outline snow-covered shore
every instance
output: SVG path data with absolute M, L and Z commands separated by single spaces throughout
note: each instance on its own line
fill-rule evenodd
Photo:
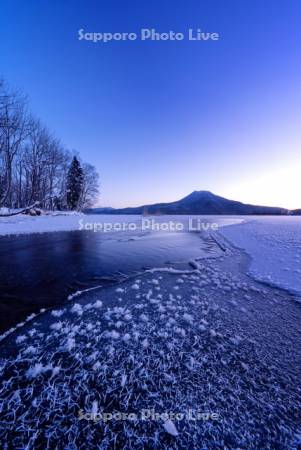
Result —
M 62 448 L 172 448 L 201 448 L 296 449 L 301 442 L 298 411 L 301 406 L 299 384 L 300 376 L 300 308 L 285 292 L 262 286 L 245 275 L 246 259 L 239 251 L 233 250 L 220 258 L 200 261 L 182 272 L 152 271 L 105 289 L 87 292 L 60 308 L 34 318 L 0 344 L 2 388 L 0 394 L 2 425 L 0 433 L 0 442 L 14 448 L 54 447 L 59 444 Z M 159 415 L 145 420 L 140 419 L 143 409 Z M 120 419 L 120 413 L 134 415 Z
M 228 239 L 231 243 L 247 252 L 251 258 L 251 262 L 249 271 L 250 275 L 263 282 L 286 289 L 301 296 L 301 217 L 284 216 L 256 217 L 249 217 L 243 224 L 220 228 L 221 234 Z
M 79 220 L 85 215 L 78 213 L 54 213 L 40 216 L 32 216 L 23 214 L 7 217 L 0 217 L 0 236 L 16 235 L 38 233 L 58 231 L 70 231 L 79 229 Z

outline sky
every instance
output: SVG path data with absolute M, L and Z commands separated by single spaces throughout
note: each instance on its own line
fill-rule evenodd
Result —
M 183 3 L 172 0 L 0 0 L 0 74 L 13 88 L 21 88 L 29 96 L 31 110 L 46 123 L 69 149 L 78 151 L 84 160 L 95 165 L 100 174 L 101 186 L 98 205 L 118 207 L 177 200 L 195 190 L 209 190 L 219 195 L 249 203 L 292 208 L 301 208 L 301 2 L 296 0 L 187 0 Z M 153 28 L 158 32 L 183 32 L 185 37 L 182 41 L 155 41 L 147 40 L 94 42 L 78 39 L 80 29 L 90 32 L 129 32 L 139 35 L 142 28 Z M 191 41 L 186 37 L 190 28 L 220 34 L 218 41 Z

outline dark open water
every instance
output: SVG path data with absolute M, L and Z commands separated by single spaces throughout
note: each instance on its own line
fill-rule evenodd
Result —
M 118 233 L 112 234 L 94 233 L 90 231 L 72 231 L 25 235 L 0 238 L 0 333 L 23 320 L 31 313 L 63 303 L 71 293 L 94 286 L 114 282 L 122 277 L 148 268 L 161 266 L 170 262 L 186 262 L 190 259 L 199 257 L 204 245 L 199 233 L 185 232 L 165 232 L 143 233 L 130 235 Z

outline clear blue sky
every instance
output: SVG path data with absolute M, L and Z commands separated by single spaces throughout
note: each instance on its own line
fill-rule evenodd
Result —
M 191 0 L 184 1 L 163 0 L 105 0 L 0 0 L 0 75 L 14 87 L 21 87 L 29 96 L 32 110 L 59 136 L 66 147 L 78 150 L 83 158 L 97 166 L 101 177 L 101 194 L 98 205 L 123 206 L 178 199 L 194 190 L 208 189 L 218 194 L 248 202 L 301 208 L 301 26 L 301 2 L 297 0 Z M 165 42 L 116 42 L 95 44 L 78 40 L 78 29 L 99 32 L 138 32 L 142 27 L 155 28 L 160 32 L 172 30 L 186 33 L 189 28 L 220 33 L 218 42 L 169 41 Z

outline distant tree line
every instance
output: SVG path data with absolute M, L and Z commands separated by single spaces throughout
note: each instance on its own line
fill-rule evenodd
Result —
M 29 205 L 38 203 L 44 209 L 80 209 L 91 207 L 97 198 L 99 191 L 99 177 L 95 167 L 90 164 L 81 161 L 78 156 L 63 147 L 58 138 L 38 119 L 29 112 L 27 98 L 20 92 L 11 90 L 4 81 L 0 81 L 0 207 L 23 208 Z

